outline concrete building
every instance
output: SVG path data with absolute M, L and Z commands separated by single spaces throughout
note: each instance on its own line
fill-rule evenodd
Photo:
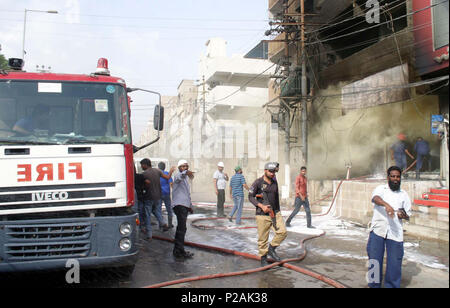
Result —
M 269 92 L 271 105 L 266 106 L 283 121 L 289 118 L 284 132 L 286 153 L 282 162 L 294 169 L 298 167 L 293 158 L 300 155 L 308 166 L 310 179 L 318 182 L 314 186 L 336 190 L 336 184 L 331 187 L 322 183 L 328 180 L 377 174 L 384 178 L 387 167 L 394 164 L 390 159 L 389 149 L 399 133 L 406 133 L 411 153 L 417 137 L 422 137 L 431 144 L 432 170 L 428 170 L 430 178 L 434 178 L 433 187 L 448 185 L 448 141 L 432 132 L 433 116 L 448 117 L 448 83 L 448 4 L 430 0 L 385 1 L 383 6 L 367 6 L 367 1 L 359 0 L 324 1 L 318 0 L 268 0 L 269 12 L 273 19 L 270 30 L 273 40 L 269 45 L 269 60 L 279 65 L 280 78 L 273 80 Z M 409 196 L 418 202 L 418 192 L 427 193 L 430 188 L 430 181 L 417 181 Z M 357 190 L 351 194 L 355 202 L 365 203 L 364 197 Z M 351 211 L 340 210 L 341 214 L 349 218 L 362 218 Z
M 271 130 L 270 115 L 265 113 L 262 107 L 268 100 L 268 85 L 271 75 L 275 72 L 274 65 L 267 60 L 267 44 L 261 43 L 245 55 L 227 55 L 227 42 L 221 38 L 213 38 L 207 41 L 205 53 L 199 59 L 199 80 L 183 80 L 178 87 L 178 96 L 163 97 L 163 105 L 165 109 L 165 128 L 161 135 L 161 140 L 149 149 L 148 156 L 153 157 L 167 157 L 173 166 L 180 159 L 187 159 L 191 167 L 196 173 L 196 179 L 192 184 L 192 191 L 203 200 L 215 200 L 212 177 L 218 162 L 223 161 L 226 166 L 225 171 L 232 177 L 235 166 L 239 165 L 243 168 L 249 184 L 263 173 L 264 162 L 277 159 L 278 153 L 271 153 L 272 149 L 277 149 L 276 130 Z M 152 127 L 142 137 L 141 144 L 152 136 Z
M 267 123 L 270 118 L 261 107 L 268 101 L 268 84 L 271 75 L 275 72 L 274 65 L 267 60 L 267 45 L 262 43 L 257 46 L 246 55 L 227 55 L 227 42 L 221 38 L 213 38 L 207 41 L 205 53 L 201 56 L 199 66 L 199 77 L 200 81 L 198 101 L 199 105 L 197 122 L 200 126 L 194 138 L 195 149 L 193 154 L 196 165 L 200 164 L 199 173 L 199 193 L 203 193 L 206 199 L 215 199 L 212 178 L 213 174 L 217 168 L 217 163 L 221 161 L 225 163 L 225 170 L 231 178 L 234 173 L 234 168 L 239 164 L 242 168 L 249 184 L 263 173 L 263 163 L 271 159 L 277 160 L 277 153 L 271 153 L 270 142 L 276 143 L 273 133 L 271 138 L 271 126 Z

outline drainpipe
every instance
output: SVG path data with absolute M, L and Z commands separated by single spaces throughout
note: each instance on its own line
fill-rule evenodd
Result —
M 301 121 L 302 125 L 302 150 L 304 165 L 307 166 L 308 159 L 307 155 L 308 155 L 308 136 L 307 113 L 307 98 L 306 100 L 307 92 L 307 82 L 306 71 L 305 34 L 305 7 L 304 0 L 301 0 L 301 40 L 302 62 L 302 76 L 301 80 L 302 98 L 302 117 Z

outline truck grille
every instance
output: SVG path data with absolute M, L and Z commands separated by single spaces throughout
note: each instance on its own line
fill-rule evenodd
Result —
M 91 228 L 90 224 L 46 224 L 42 225 L 28 225 L 6 226 L 6 235 L 11 238 L 27 240 L 28 239 L 83 239 L 88 238 L 91 232 Z
M 91 224 L 81 223 L 68 223 L 66 224 L 47 224 L 25 225 L 13 225 L 5 226 L 5 232 L 7 241 L 4 247 L 8 261 L 18 261 L 60 258 L 79 258 L 88 256 L 91 248 L 90 237 L 92 229 Z
M 82 242 L 60 242 L 48 244 L 9 244 L 5 246 L 9 261 L 30 260 L 48 259 L 55 258 L 76 258 L 85 257 L 89 254 L 90 248 L 90 241 L 84 241 Z

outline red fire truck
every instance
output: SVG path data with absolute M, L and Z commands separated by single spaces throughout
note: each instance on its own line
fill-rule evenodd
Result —
M 81 268 L 100 267 L 118 268 L 131 274 L 138 256 L 138 217 L 134 210 L 134 170 L 133 153 L 140 149 L 132 145 L 130 122 L 130 100 L 128 93 L 138 89 L 129 89 L 121 78 L 110 76 L 106 59 L 99 59 L 96 72 L 89 75 L 80 75 L 45 73 L 30 73 L 22 71 L 23 63 L 22 59 L 10 59 L 9 64 L 12 69 L 0 71 L 0 272 L 10 272 L 55 269 L 64 269 L 69 260 L 77 260 Z M 158 132 L 162 129 L 163 114 L 161 106 L 156 105 L 155 116 Z M 157 142 L 158 138 L 145 146 Z

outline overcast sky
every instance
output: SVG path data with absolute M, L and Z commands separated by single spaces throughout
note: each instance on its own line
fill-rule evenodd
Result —
M 139 87 L 160 92 L 164 95 L 177 95 L 177 88 L 182 79 L 200 79 L 198 75 L 198 63 L 200 56 L 205 50 L 205 42 L 212 37 L 222 37 L 228 41 L 228 55 L 245 53 L 252 49 L 264 37 L 264 33 L 268 28 L 268 0 L 138 0 L 128 1 L 105 0 L 0 0 L 0 43 L 2 47 L 1 53 L 8 57 L 21 57 L 24 16 L 24 10 L 57 10 L 59 14 L 50 14 L 35 12 L 27 12 L 25 70 L 36 71 L 36 65 L 50 67 L 54 73 L 90 73 L 95 70 L 98 58 L 103 57 L 108 58 L 111 74 L 125 79 L 128 87 Z M 152 112 L 155 98 L 149 94 L 133 94 L 132 120 L 133 137 L 136 144 Z

